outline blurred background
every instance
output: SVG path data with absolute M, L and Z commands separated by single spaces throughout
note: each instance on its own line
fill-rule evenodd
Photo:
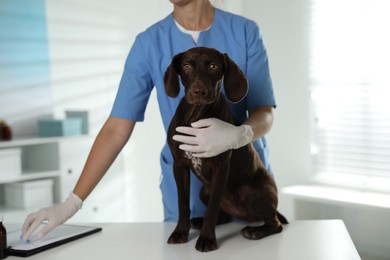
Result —
M 390 259 L 389 235 L 390 203 L 390 81 L 388 76 L 390 59 L 390 36 L 388 32 L 390 3 L 386 0 L 294 0 L 286 1 L 244 0 L 213 0 L 214 6 L 249 18 L 257 22 L 261 30 L 269 56 L 270 66 L 277 102 L 274 127 L 268 137 L 273 171 L 280 191 L 280 209 L 291 221 L 302 219 L 343 219 L 362 259 L 373 260 Z M 171 12 L 172 4 L 167 0 L 144 1 L 128 0 L 0 0 L 0 116 L 12 129 L 13 140 L 0 142 L 0 213 L 15 221 L 22 221 L 29 211 L 38 208 L 39 204 L 14 205 L 7 198 L 17 190 L 34 189 L 32 182 L 52 180 L 51 186 L 45 186 L 53 199 L 46 203 L 60 202 L 73 188 L 95 136 L 110 112 L 127 55 L 136 35 Z M 137 124 L 134 134 L 112 169 L 85 204 L 82 213 L 78 213 L 72 221 L 125 222 L 139 222 L 162 221 L 163 216 L 159 183 L 160 176 L 159 153 L 165 141 L 165 136 L 154 91 L 148 105 L 145 122 Z M 87 114 L 88 131 L 77 137 L 37 138 L 39 119 L 48 117 L 62 119 L 67 117 L 66 111 L 80 111 Z M 18 166 L 8 165 L 9 156 L 21 156 L 20 172 L 11 178 L 4 173 Z M 47 193 L 37 196 L 43 200 Z

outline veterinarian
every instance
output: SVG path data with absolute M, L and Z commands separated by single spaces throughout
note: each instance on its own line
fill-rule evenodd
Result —
M 233 113 L 241 126 L 237 127 L 215 119 L 207 119 L 196 122 L 190 127 L 184 128 L 183 133 L 190 133 L 196 136 L 182 145 L 181 149 L 195 152 L 200 157 L 212 157 L 230 149 L 236 149 L 253 141 L 256 148 L 266 168 L 270 168 L 268 160 L 268 148 L 264 135 L 268 133 L 273 123 L 273 110 L 276 105 L 269 70 L 267 53 L 258 27 L 254 22 L 245 18 L 214 8 L 208 0 L 169 0 L 174 5 L 173 13 L 138 35 L 128 55 L 114 105 L 111 114 L 103 126 L 95 141 L 80 177 L 73 191 L 63 203 L 39 210 L 26 218 L 23 229 L 23 238 L 27 240 L 42 221 L 47 220 L 49 224 L 39 232 L 38 239 L 73 216 L 81 207 L 83 202 L 102 178 L 131 136 L 136 122 L 143 121 L 145 109 L 152 89 L 156 88 L 159 106 L 165 130 L 167 129 L 183 92 L 175 99 L 167 97 L 164 87 L 163 76 L 174 55 L 196 46 L 211 47 L 229 55 L 248 77 L 249 85 L 249 93 L 243 101 L 232 105 Z M 166 144 L 161 153 L 162 180 L 160 186 L 163 200 L 165 221 L 177 221 L 177 192 L 172 170 L 172 156 Z M 195 176 L 191 176 L 191 217 L 203 217 L 205 208 L 199 198 L 200 182 Z M 175 140 L 184 140 L 179 132 Z

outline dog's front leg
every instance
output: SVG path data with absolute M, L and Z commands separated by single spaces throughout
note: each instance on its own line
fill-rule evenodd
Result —
M 228 177 L 229 167 L 229 163 L 221 163 L 220 167 L 212 167 L 212 172 L 213 176 L 212 181 L 210 187 L 210 195 L 207 207 L 205 214 L 203 225 L 198 239 L 195 247 L 198 251 L 205 252 L 216 250 L 218 247 L 216 239 L 215 230 L 220 209 L 220 203 L 225 190 L 226 184 Z M 229 160 L 220 160 L 220 162 L 226 162 Z
M 177 244 L 184 243 L 188 242 L 188 239 L 190 227 L 190 209 L 189 205 L 190 197 L 190 175 L 189 168 L 185 166 L 178 163 L 174 162 L 173 167 L 174 175 L 177 187 L 178 197 L 178 202 L 179 216 L 177 225 L 175 229 L 169 238 L 168 241 L 169 244 Z

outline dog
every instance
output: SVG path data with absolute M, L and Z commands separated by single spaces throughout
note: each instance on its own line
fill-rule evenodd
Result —
M 230 150 L 211 158 L 197 158 L 179 148 L 180 143 L 172 139 L 177 126 L 190 126 L 193 122 L 206 118 L 216 118 L 232 124 L 236 124 L 228 105 L 228 101 L 235 103 L 241 101 L 246 95 L 248 91 L 248 85 L 247 78 L 240 69 L 228 56 L 215 49 L 203 47 L 196 47 L 174 56 L 164 75 L 165 93 L 172 98 L 176 98 L 180 91 L 180 85 L 179 76 L 184 88 L 184 96 L 180 102 L 169 126 L 167 135 L 168 143 L 174 159 L 173 170 L 178 193 L 178 200 L 179 216 L 177 226 L 168 239 L 169 244 L 187 243 L 191 226 L 189 201 L 190 177 L 190 169 L 197 176 L 204 185 L 200 193 L 200 197 L 207 207 L 198 239 L 195 246 L 198 251 L 205 252 L 212 251 L 218 248 L 215 232 L 216 223 L 227 223 L 232 216 L 250 222 L 265 221 L 262 226 L 247 226 L 241 230 L 241 235 L 249 239 L 259 239 L 282 231 L 283 225 L 287 223 L 286 218 L 277 211 L 278 198 L 276 185 L 272 177 L 261 161 L 252 144 L 247 145 L 235 150 Z M 226 97 L 219 91 L 223 82 Z

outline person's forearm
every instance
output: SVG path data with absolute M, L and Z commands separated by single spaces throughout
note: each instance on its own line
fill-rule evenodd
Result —
M 135 124 L 135 122 L 126 121 L 115 117 L 110 117 L 106 122 L 99 133 L 93 145 L 80 177 L 75 187 L 73 192 L 84 201 L 89 195 L 103 177 L 111 165 L 130 137 Z
M 263 106 L 261 107 L 257 107 L 253 109 L 250 110 L 249 114 L 250 114 L 248 119 L 243 123 L 252 127 L 254 134 L 252 141 L 256 140 L 265 135 L 271 130 L 273 123 L 274 116 L 273 115 L 273 109 L 275 109 L 271 106 Z

